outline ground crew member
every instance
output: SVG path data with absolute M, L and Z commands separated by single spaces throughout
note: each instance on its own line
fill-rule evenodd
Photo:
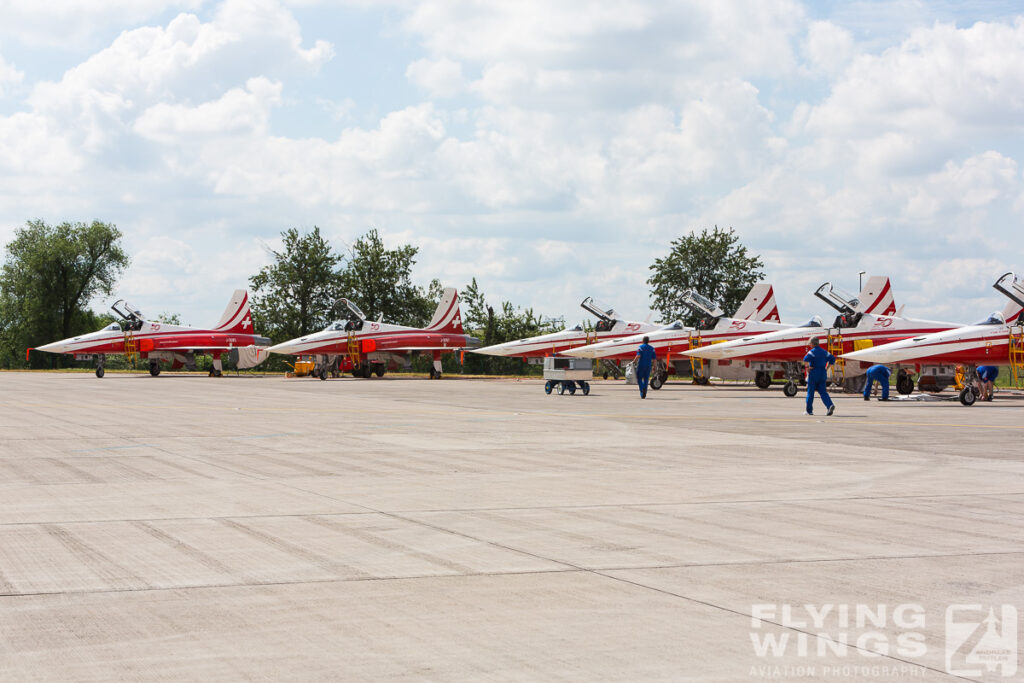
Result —
M 993 388 L 994 382 L 998 376 L 999 370 L 997 366 L 978 366 L 977 371 L 978 377 L 981 383 L 981 395 L 983 400 L 988 401 L 992 401 L 993 397 Z
M 863 394 L 865 402 L 869 400 L 874 380 L 878 381 L 881 387 L 882 396 L 880 400 L 885 401 L 889 401 L 889 380 L 891 375 L 891 371 L 886 365 L 873 365 L 866 371 L 866 381 Z
M 827 409 L 827 415 L 832 416 L 835 407 L 827 392 L 826 386 L 827 380 L 827 369 L 835 364 L 836 358 L 820 346 L 820 341 L 816 336 L 810 339 L 811 348 L 804 358 L 808 368 L 807 381 L 806 415 L 812 415 L 814 392 L 818 393 Z
M 636 356 L 636 376 L 638 385 L 642 399 L 646 397 L 649 380 L 653 362 L 656 358 L 656 351 L 649 343 L 649 336 L 643 336 L 643 342 L 639 347 Z

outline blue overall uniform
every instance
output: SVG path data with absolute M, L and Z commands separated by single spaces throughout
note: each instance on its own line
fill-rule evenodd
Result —
M 878 381 L 881 386 L 882 396 L 882 400 L 888 400 L 889 394 L 889 382 L 891 371 L 886 365 L 873 365 L 866 371 L 866 381 L 863 394 L 865 399 L 869 399 L 874 381 Z
M 997 366 L 977 366 L 977 372 L 979 379 L 984 382 L 994 382 L 998 376 L 999 370 Z
M 826 408 L 831 408 L 833 403 L 827 392 L 826 386 L 827 380 L 827 366 L 835 362 L 835 357 L 823 348 L 819 346 L 811 349 L 803 359 L 808 364 L 806 410 L 807 414 L 813 414 L 813 399 L 815 391 L 819 394 Z
M 637 355 L 636 377 L 642 399 L 646 397 L 649 380 L 653 362 L 656 357 L 656 351 L 650 344 L 643 344 L 638 348 Z

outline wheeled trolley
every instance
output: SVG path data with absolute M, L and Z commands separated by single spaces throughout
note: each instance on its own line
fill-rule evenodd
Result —
M 593 376 L 593 359 L 556 356 L 549 356 L 544 359 L 543 374 L 546 381 L 545 386 L 545 393 L 549 394 L 556 390 L 559 396 L 567 392 L 571 395 L 576 393 L 577 385 L 584 395 L 588 395 L 590 391 L 589 381 Z

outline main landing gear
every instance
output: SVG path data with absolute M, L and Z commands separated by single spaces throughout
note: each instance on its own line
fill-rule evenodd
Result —
M 160 364 L 158 360 L 149 360 L 149 372 L 151 376 L 156 377 L 160 375 L 161 369 Z
M 96 358 L 97 360 L 97 366 L 95 372 L 97 378 L 102 378 L 105 373 L 105 354 L 98 354 Z

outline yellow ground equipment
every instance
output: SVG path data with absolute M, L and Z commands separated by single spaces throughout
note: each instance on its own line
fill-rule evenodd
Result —
M 826 342 L 826 350 L 836 358 L 832 371 L 832 381 L 836 384 L 842 384 L 845 379 L 845 359 L 840 357 L 843 353 L 843 340 L 841 334 L 828 334 Z
M 129 329 L 124 332 L 124 340 L 123 345 L 126 358 L 133 367 L 134 367 L 139 355 L 138 350 L 138 345 L 131 330 Z
M 287 365 L 292 368 L 292 371 L 285 376 L 292 377 L 302 377 L 309 376 L 313 371 L 316 364 L 313 359 L 303 359 L 300 356 L 296 361 L 294 365 L 286 362 Z
M 1019 389 L 1024 388 L 1024 326 L 1016 326 L 1010 328 L 1009 337 L 1009 364 L 1012 382 L 1014 386 Z

